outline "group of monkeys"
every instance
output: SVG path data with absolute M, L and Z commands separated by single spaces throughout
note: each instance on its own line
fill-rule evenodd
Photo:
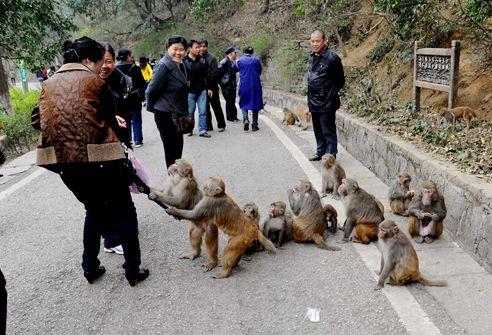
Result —
M 326 231 L 336 234 L 338 227 L 336 208 L 328 204 L 322 205 L 320 196 L 310 181 L 298 180 L 287 191 L 290 210 L 282 200 L 270 203 L 265 220 L 261 220 L 257 205 L 249 202 L 242 208 L 226 193 L 224 181 L 217 177 L 211 177 L 200 188 L 194 175 L 191 164 L 180 158 L 168 170 L 168 177 L 162 190 L 151 189 L 149 199 L 161 204 L 170 216 L 191 221 L 189 232 L 190 252 L 183 254 L 180 258 L 194 259 L 200 256 L 203 239 L 209 258 L 203 266 L 207 272 L 218 266 L 218 229 L 229 236 L 221 260 L 221 271 L 214 274 L 212 278 L 227 278 L 243 255 L 264 249 L 274 254 L 283 243 L 292 240 L 299 243 L 313 242 L 320 248 L 333 251 L 342 250 L 337 246 L 327 244 L 325 240 Z M 367 244 L 378 237 L 378 246 L 382 254 L 380 276 L 376 289 L 381 289 L 388 278 L 390 284 L 403 285 L 409 282 L 418 281 L 426 285 L 444 286 L 447 282 L 427 280 L 420 274 L 417 255 L 410 240 L 397 226 L 394 221 L 384 219 L 384 204 L 361 188 L 355 180 L 346 178 L 345 172 L 332 154 L 321 157 L 322 197 L 330 193 L 336 198 L 341 198 L 346 212 L 346 219 L 342 229 L 344 233 L 339 243 L 355 242 Z M 425 242 L 430 243 L 441 234 L 446 210 L 443 196 L 438 192 L 435 182 L 423 182 L 417 193 L 409 190 L 411 178 L 407 173 L 401 173 L 390 190 L 390 206 L 393 213 L 410 216 L 409 233 L 419 243 Z

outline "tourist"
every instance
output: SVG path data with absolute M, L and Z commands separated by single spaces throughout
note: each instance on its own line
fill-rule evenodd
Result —
M 232 47 L 230 47 L 225 50 L 226 57 L 222 59 L 218 66 L 218 72 L 219 84 L 221 88 L 223 96 L 225 100 L 226 104 L 226 119 L 230 122 L 237 122 L 241 121 L 237 118 L 236 99 L 236 90 L 237 86 L 236 79 L 236 74 L 233 69 L 233 64 L 237 58 L 237 51 Z
M 321 160 L 322 156 L 327 153 L 336 156 L 337 152 L 337 136 L 335 120 L 336 116 L 336 111 L 340 106 L 339 92 L 345 84 L 343 68 L 341 61 L 337 54 L 327 47 L 325 33 L 319 30 L 315 30 L 310 37 L 310 44 L 312 52 L 309 59 L 308 84 L 307 97 L 309 112 L 312 116 L 313 128 L 317 144 L 316 153 L 308 159 L 311 161 L 317 161 Z

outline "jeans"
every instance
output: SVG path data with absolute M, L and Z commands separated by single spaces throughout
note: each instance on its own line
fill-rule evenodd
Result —
M 83 243 L 84 249 L 82 257 L 82 267 L 85 272 L 95 272 L 100 264 L 98 257 L 102 237 L 118 236 L 123 249 L 125 262 L 123 266 L 127 277 L 135 277 L 138 273 L 141 260 L 138 232 L 138 223 L 136 210 L 131 197 L 128 186 L 129 182 L 127 172 L 116 161 L 65 169 L 61 174 L 62 180 L 65 184 L 85 207 L 86 213 L 83 235 Z
M 131 124 L 127 124 L 127 128 L 129 133 L 129 137 L 131 140 L 132 136 L 132 128 L 133 130 L 133 139 L 135 143 L 142 143 L 143 141 L 142 122 L 142 106 L 140 103 L 136 105 L 130 107 L 131 120 Z
M 173 122 L 171 118 L 171 112 L 162 112 L 156 111 L 154 114 L 154 118 L 158 129 L 160 134 L 161 139 L 163 143 L 165 159 L 167 168 L 174 164 L 176 160 L 182 158 L 183 146 L 183 135 L 177 133 Z
M 312 113 L 312 118 L 313 128 L 317 144 L 317 155 L 321 156 L 327 153 L 334 155 L 338 154 L 337 153 L 337 136 L 335 118 L 336 120 L 336 115 L 335 111 L 330 111 L 326 112 L 316 112 Z
M 256 111 L 252 111 L 252 125 L 258 125 L 258 116 L 259 112 L 258 110 Z M 246 110 L 242 110 L 243 118 L 243 123 L 249 123 L 249 118 L 248 111 Z
M 206 132 L 207 122 L 207 114 L 206 110 L 207 100 L 207 94 L 206 90 L 204 90 L 197 94 L 192 93 L 188 93 L 188 99 L 189 113 L 194 119 L 194 113 L 196 106 L 198 106 L 199 116 L 198 129 L 199 127 L 199 134 L 202 134 Z

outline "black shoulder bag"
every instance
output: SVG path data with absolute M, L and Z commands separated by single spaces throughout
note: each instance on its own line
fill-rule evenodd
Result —
M 190 114 L 186 113 L 184 114 L 179 111 L 166 99 L 162 97 L 168 109 L 171 114 L 172 121 L 176 130 L 177 134 L 184 134 L 191 133 L 194 128 L 194 118 Z

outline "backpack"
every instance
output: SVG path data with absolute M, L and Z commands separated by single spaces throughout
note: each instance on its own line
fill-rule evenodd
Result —
M 121 80 L 120 81 L 120 85 L 123 89 L 123 93 L 122 98 L 126 100 L 127 99 L 132 95 L 135 94 L 139 95 L 138 89 L 134 88 L 133 86 L 133 82 L 132 77 L 124 73 L 117 67 L 116 68 L 122 76 Z M 134 68 L 135 64 L 133 64 L 128 71 L 128 73 L 131 73 L 132 69 Z

